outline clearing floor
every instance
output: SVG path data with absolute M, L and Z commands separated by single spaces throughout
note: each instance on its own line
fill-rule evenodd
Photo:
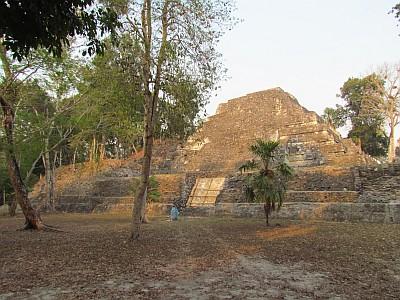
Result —
M 297 222 L 279 221 L 280 226 L 265 227 L 263 219 L 203 218 L 182 218 L 174 223 L 159 217 L 143 227 L 141 241 L 134 243 L 129 242 L 130 217 L 126 215 L 94 215 L 56 214 L 42 216 L 46 223 L 59 228 L 65 232 L 35 232 L 17 231 L 23 224 L 23 218 L 0 217 L 0 299 L 324 299 L 400 299 L 400 225 L 335 223 L 325 222 Z

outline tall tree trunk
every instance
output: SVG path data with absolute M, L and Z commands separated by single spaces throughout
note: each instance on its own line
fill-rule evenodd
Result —
M 99 161 L 102 162 L 104 160 L 105 156 L 105 144 L 106 142 L 104 134 L 103 133 L 101 140 L 101 144 L 99 146 Z
M 266 220 L 266 226 L 269 226 L 269 220 L 270 208 L 270 204 L 265 203 L 264 205 L 264 209 Z
M 57 155 L 55 155 L 54 159 L 52 164 L 50 157 L 49 144 L 49 140 L 47 137 L 45 140 L 45 151 L 43 157 L 43 161 L 45 169 L 46 189 L 46 194 L 45 209 L 50 209 L 48 210 L 53 211 L 55 208 L 55 186 L 54 179 L 55 163 L 57 159 Z
M 63 164 L 62 163 L 63 156 L 62 155 L 62 149 L 60 149 L 59 154 L 59 166 L 60 168 Z
M 146 214 L 147 199 L 148 191 L 149 187 L 147 187 L 145 191 L 144 200 L 144 205 L 142 207 L 141 213 L 141 217 L 142 223 L 146 223 L 145 224 L 149 223 L 149 221 Z
M 10 196 L 9 201 L 9 207 L 8 212 L 9 210 L 9 215 L 10 217 L 14 217 L 16 215 L 17 203 L 17 202 L 14 196 Z
M 92 143 L 90 149 L 89 158 L 89 162 L 94 162 L 96 158 L 96 152 L 97 146 L 96 137 L 94 134 L 93 137 Z
M 146 205 L 146 190 L 148 189 L 153 145 L 154 135 L 154 129 L 157 122 L 157 115 L 158 103 L 161 86 L 161 79 L 162 67 L 166 58 L 168 19 L 169 0 L 164 0 L 162 11 L 162 37 L 158 54 L 156 61 L 154 81 L 152 75 L 152 64 L 154 60 L 152 56 L 152 0 L 144 0 L 141 12 L 141 20 L 144 49 L 142 56 L 143 61 L 142 76 L 142 81 L 145 89 L 144 93 L 145 105 L 144 122 L 145 126 L 144 131 L 144 153 L 142 169 L 141 184 L 139 188 L 134 202 L 132 224 L 131 240 L 139 239 L 140 233 L 140 228 L 143 221 L 143 216 Z
M 394 126 L 395 125 L 390 124 L 389 142 L 388 157 L 388 161 L 389 163 L 393 163 L 395 159 L 395 146 L 396 148 L 394 132 L 395 130 Z M 394 122 L 392 123 L 394 124 Z
M 10 104 L 0 95 L 0 102 L 3 112 L 3 124 L 6 136 L 7 145 L 6 156 L 8 173 L 15 193 L 15 197 L 22 210 L 26 220 L 25 227 L 27 229 L 35 229 L 39 230 L 43 228 L 43 224 L 36 209 L 33 208 L 28 197 L 28 193 L 21 176 L 20 169 L 16 160 L 14 140 L 13 136 L 14 116 L 14 112 Z
M 144 154 L 142 166 L 141 182 L 137 193 L 135 197 L 133 211 L 132 229 L 131 238 L 133 240 L 137 240 L 140 235 L 141 224 L 145 221 L 147 221 L 143 219 L 146 205 L 147 195 L 147 191 L 149 183 L 149 179 L 151 166 L 151 160 L 153 144 L 153 130 L 152 126 L 151 119 L 148 112 L 145 112 L 145 120 L 146 124 L 145 129 L 144 150 Z
M 50 191 L 50 210 L 53 211 L 55 210 L 55 205 L 56 195 L 55 191 L 56 187 L 56 168 L 57 156 L 57 152 L 56 150 L 54 157 L 53 162 L 50 168 L 50 183 L 49 187 Z
M 115 142 L 114 149 L 115 153 L 115 157 L 118 161 L 120 158 L 120 148 L 119 150 L 120 146 L 119 139 L 117 138 L 115 138 Z
M 74 151 L 73 158 L 73 170 L 76 171 L 76 158 L 77 152 L 77 148 L 76 146 Z

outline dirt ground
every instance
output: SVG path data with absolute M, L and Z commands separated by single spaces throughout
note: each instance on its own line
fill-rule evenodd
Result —
M 127 241 L 129 233 L 129 215 L 80 215 L 62 214 L 43 216 L 46 223 L 57 226 L 66 232 L 31 232 L 15 231 L 23 222 L 22 218 L 0 217 L 0 299 L 218 299 L 400 299 L 400 225 L 331 223 L 323 222 L 280 222 L 281 226 L 266 228 L 263 220 L 252 219 L 210 218 L 182 218 L 176 222 L 170 222 L 163 218 L 156 219 L 144 226 L 141 240 L 133 244 Z

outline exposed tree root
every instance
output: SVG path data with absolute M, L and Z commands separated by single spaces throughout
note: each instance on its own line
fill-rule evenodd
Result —
M 55 232 L 65 233 L 66 231 L 58 229 L 57 227 L 49 225 L 42 223 L 41 222 L 40 226 L 35 227 L 31 225 L 33 224 L 27 223 L 25 226 L 17 230 L 18 231 L 25 231 L 29 230 L 32 231 L 36 231 Z
M 66 231 L 58 229 L 55 227 L 47 225 L 44 224 L 44 228 L 42 230 L 46 231 L 47 232 L 54 232 L 65 233 Z

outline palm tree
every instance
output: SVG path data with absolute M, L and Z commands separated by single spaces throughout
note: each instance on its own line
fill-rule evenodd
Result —
M 287 183 L 294 172 L 293 168 L 288 165 L 285 155 L 282 155 L 279 151 L 279 147 L 280 143 L 278 141 L 262 140 L 257 140 L 256 143 L 250 146 L 250 150 L 258 159 L 249 161 L 242 165 L 239 169 L 242 173 L 248 170 L 258 170 L 247 177 L 245 186 L 246 198 L 252 202 L 263 202 L 266 220 L 266 225 L 269 226 L 269 216 L 272 212 L 281 208 L 286 190 L 287 190 Z

